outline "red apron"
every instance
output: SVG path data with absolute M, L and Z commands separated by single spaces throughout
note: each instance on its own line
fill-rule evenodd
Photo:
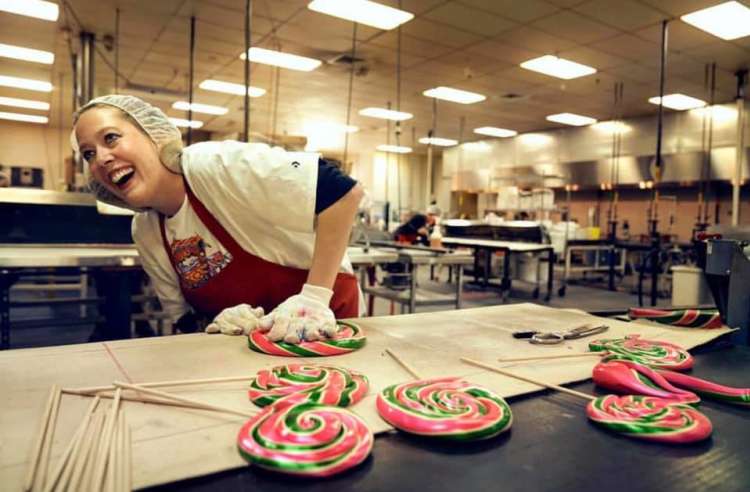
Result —
M 172 249 L 167 240 L 164 221 L 164 216 L 160 214 L 160 226 L 163 244 L 178 277 L 182 293 L 187 301 L 197 312 L 213 317 L 226 308 L 245 303 L 255 307 L 262 306 L 267 314 L 277 306 L 291 296 L 299 293 L 307 278 L 308 270 L 275 264 L 245 251 L 212 215 L 193 193 L 185 180 L 185 186 L 189 201 L 201 221 L 232 256 L 232 260 L 220 271 L 203 283 L 195 287 L 190 286 L 181 275 L 176 265 Z M 337 319 L 358 317 L 359 309 L 359 294 L 356 277 L 348 273 L 338 273 L 333 288 L 334 294 L 329 305 Z

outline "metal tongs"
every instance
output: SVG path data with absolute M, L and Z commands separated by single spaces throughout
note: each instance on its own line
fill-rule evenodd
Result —
M 529 338 L 529 342 L 533 344 L 539 344 L 546 345 L 559 344 L 566 340 L 578 339 L 584 337 L 601 333 L 607 331 L 609 327 L 605 325 L 586 324 L 566 331 L 549 332 L 527 331 L 513 333 L 514 338 Z

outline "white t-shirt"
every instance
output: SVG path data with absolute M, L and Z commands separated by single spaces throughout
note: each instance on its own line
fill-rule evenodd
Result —
M 315 207 L 319 154 L 286 151 L 263 144 L 250 144 L 232 141 L 198 143 L 183 149 L 182 166 L 184 175 L 195 196 L 234 239 L 243 250 L 275 264 L 305 269 L 311 267 L 315 238 Z M 207 281 L 232 261 L 232 256 L 200 220 L 186 196 L 181 208 L 174 216 L 165 219 L 166 235 L 183 277 L 196 287 Z M 159 213 L 154 210 L 136 214 L 132 223 L 132 233 L 144 269 L 151 279 L 163 308 L 175 321 L 191 309 L 183 297 L 177 275 L 164 248 L 159 223 Z M 351 265 L 345 254 L 340 271 L 352 273 Z

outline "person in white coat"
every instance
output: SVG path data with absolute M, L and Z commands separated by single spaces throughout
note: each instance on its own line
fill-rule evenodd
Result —
M 363 194 L 362 186 L 313 153 L 289 152 L 268 146 L 231 141 L 199 143 L 183 148 L 180 132 L 159 109 L 133 96 L 112 95 L 94 99 L 76 112 L 71 142 L 75 152 L 84 160 L 90 187 L 99 200 L 136 211 L 132 224 L 133 238 L 163 307 L 183 332 L 195 330 L 200 316 L 212 320 L 205 331 L 232 334 L 246 333 L 255 328 L 268 332 L 271 340 L 295 343 L 333 336 L 336 331 L 335 318 L 357 317 L 359 310 L 359 289 L 345 253 L 354 216 Z

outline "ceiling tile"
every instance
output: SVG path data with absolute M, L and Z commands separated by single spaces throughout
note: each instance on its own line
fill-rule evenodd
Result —
M 617 35 L 619 32 L 601 23 L 589 19 L 579 14 L 569 11 L 563 11 L 533 22 L 530 26 L 544 31 L 552 35 L 571 40 L 580 43 L 588 43 Z
M 582 46 L 576 48 L 560 51 L 559 56 L 569 60 L 591 66 L 598 70 L 602 70 L 611 67 L 626 64 L 630 61 L 623 58 L 587 47 Z
M 526 26 L 522 26 L 500 34 L 494 40 L 513 46 L 534 51 L 545 54 L 554 53 L 560 50 L 575 46 L 575 42 L 559 38 L 548 33 Z
M 442 43 L 434 41 L 426 40 L 405 34 L 401 35 L 401 48 L 403 52 L 427 58 L 431 58 L 449 53 L 454 49 Z M 373 39 L 370 43 L 371 44 L 396 50 L 398 45 L 398 37 L 396 31 L 390 31 Z
M 650 82 L 657 81 L 659 76 L 658 72 L 651 67 L 647 67 L 639 64 L 634 63 L 607 69 L 607 72 L 614 75 L 627 82 L 629 80 L 637 82 Z
M 400 4 L 402 9 L 416 15 L 420 15 L 440 5 L 445 3 L 450 0 L 378 0 L 378 2 L 398 9 Z
M 524 61 L 540 56 L 543 53 L 531 51 L 506 44 L 501 43 L 491 40 L 487 40 L 470 46 L 462 51 L 468 55 L 477 54 L 513 64 L 519 64 Z
M 631 0 L 592 0 L 573 8 L 574 10 L 588 17 L 604 23 L 622 30 L 630 31 L 634 29 L 644 27 L 651 24 L 657 23 L 666 17 L 663 13 L 641 3 Z
M 605 40 L 592 43 L 588 45 L 589 47 L 633 61 L 641 61 L 645 59 L 658 61 L 659 55 L 659 45 L 657 44 L 629 34 L 624 34 Z
M 465 50 L 459 50 L 453 53 L 434 59 L 437 61 L 448 64 L 461 70 L 461 74 L 466 77 L 472 77 L 497 71 L 505 68 L 509 68 L 514 65 Z
M 716 62 L 719 67 L 729 71 L 733 71 L 743 68 L 748 68 L 750 65 L 750 51 L 731 44 L 724 41 L 719 41 L 706 45 L 686 50 L 686 53 L 708 63 L 711 62 Z
M 702 45 L 717 42 L 718 38 L 687 24 L 680 21 L 668 22 L 668 50 L 683 50 Z M 645 40 L 655 43 L 660 47 L 662 27 L 660 22 L 659 24 L 635 31 L 633 34 Z
M 456 48 L 462 47 L 480 40 L 481 36 L 447 26 L 443 24 L 417 18 L 405 24 L 402 29 L 403 33 L 429 42 L 434 42 L 439 40 L 440 44 Z
M 521 2 L 517 0 L 460 0 L 461 3 L 483 10 L 489 11 L 506 18 L 519 22 L 526 23 L 551 14 L 559 10 L 558 7 L 546 1 L 540 0 L 525 0 Z
M 642 0 L 644 4 L 648 4 L 654 8 L 676 17 L 698 10 L 702 9 L 721 3 L 721 0 Z
M 509 29 L 517 25 L 513 22 L 488 12 L 478 10 L 463 4 L 453 2 L 442 5 L 428 12 L 425 16 L 427 19 L 449 25 L 478 35 L 491 37 Z

